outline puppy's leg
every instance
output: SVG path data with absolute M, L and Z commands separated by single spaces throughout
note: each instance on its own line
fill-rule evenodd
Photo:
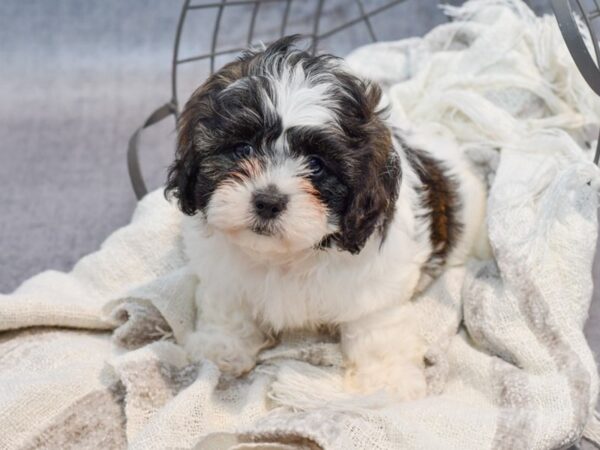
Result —
M 427 387 L 424 369 L 424 356 L 427 349 L 415 326 L 416 317 L 410 305 L 406 305 L 377 312 L 355 321 L 343 325 L 341 329 L 341 342 L 347 367 L 346 374 L 346 386 L 349 390 L 364 393 L 371 393 L 382 389 L 402 400 L 414 400 L 426 395 Z
M 259 328 L 242 302 L 219 296 L 211 296 L 199 290 L 196 295 L 197 310 L 196 331 L 190 334 L 185 341 L 185 347 L 193 359 L 199 360 L 205 358 L 214 362 L 223 373 L 238 376 L 251 370 L 255 366 L 257 353 L 268 345 L 269 341 Z

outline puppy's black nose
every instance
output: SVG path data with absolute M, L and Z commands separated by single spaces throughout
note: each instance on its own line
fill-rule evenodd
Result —
M 260 218 L 267 220 L 273 219 L 286 209 L 289 198 L 286 194 L 281 193 L 275 185 L 270 185 L 265 188 L 257 191 L 253 195 L 253 200 L 255 212 Z

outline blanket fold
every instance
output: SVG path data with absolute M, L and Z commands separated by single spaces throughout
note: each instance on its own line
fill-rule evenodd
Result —
M 224 378 L 210 361 L 193 362 L 179 344 L 193 330 L 195 318 L 194 295 L 198 280 L 188 269 L 180 235 L 181 214 L 157 190 L 140 201 L 131 223 L 108 238 L 99 251 L 82 259 L 70 273 L 45 272 L 27 281 L 13 293 L 0 298 L 0 448 L 65 448 L 69 445 L 94 448 L 299 449 L 544 449 L 569 447 L 584 436 L 600 444 L 600 420 L 594 412 L 599 387 L 596 363 L 583 333 L 593 289 L 591 271 L 598 229 L 597 216 L 600 170 L 589 161 L 600 121 L 600 103 L 574 68 L 553 18 L 538 18 L 519 0 L 471 0 L 461 7 L 446 8 L 455 21 L 436 28 L 423 38 L 370 45 L 356 50 L 347 60 L 353 70 L 382 84 L 391 108 L 391 119 L 408 134 L 415 129 L 457 142 L 490 186 L 487 225 L 495 259 L 448 269 L 409 305 L 420 318 L 418 326 L 429 347 L 426 359 L 429 397 L 399 404 L 381 393 L 358 397 L 343 389 L 343 360 L 337 337 L 324 333 L 289 333 L 275 347 L 261 352 L 256 369 L 239 379 Z

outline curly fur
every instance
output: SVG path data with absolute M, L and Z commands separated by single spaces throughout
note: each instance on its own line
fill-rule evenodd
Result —
M 192 266 L 201 280 L 197 293 L 197 330 L 185 343 L 192 354 L 214 360 L 222 370 L 237 376 L 253 368 L 259 351 L 273 342 L 273 337 L 282 330 L 330 325 L 339 327 L 347 368 L 347 388 L 364 392 L 384 388 L 405 399 L 421 397 L 427 391 L 423 370 L 424 345 L 405 305 L 435 274 L 432 268 L 463 261 L 473 245 L 481 227 L 485 208 L 483 184 L 473 176 L 451 143 L 426 143 L 414 151 L 411 141 L 420 135 L 395 136 L 385 118 L 380 87 L 351 74 L 342 60 L 329 55 L 312 56 L 294 46 L 296 37 L 285 38 L 260 51 L 250 51 L 209 78 L 191 97 L 179 118 L 177 156 L 169 171 L 166 192 L 176 197 L 183 212 L 190 216 L 184 223 L 184 239 Z M 273 206 L 268 220 L 256 199 L 259 192 L 269 192 L 265 198 L 285 199 Z

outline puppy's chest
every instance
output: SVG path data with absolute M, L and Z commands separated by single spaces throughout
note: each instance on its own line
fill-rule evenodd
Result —
M 386 307 L 393 303 L 404 301 L 410 297 L 419 276 L 419 267 L 406 261 L 399 261 L 374 252 L 374 256 L 367 254 L 359 258 L 351 255 L 324 255 L 301 261 L 278 265 L 260 264 L 232 255 L 224 255 L 202 266 L 200 277 L 213 296 L 222 296 L 240 302 L 242 306 L 248 309 L 256 320 L 277 331 L 323 324 L 338 324 L 354 320 L 369 313 Z
M 240 287 L 244 294 L 244 299 L 257 319 L 276 329 L 293 328 L 342 321 L 349 313 L 348 309 L 355 310 L 362 309 L 360 299 L 363 286 L 357 280 L 359 274 L 349 268 L 331 267 L 336 264 L 318 263 L 311 268 L 299 267 L 258 268 Z M 360 276 L 362 282 L 370 284 L 373 274 L 367 269 Z

